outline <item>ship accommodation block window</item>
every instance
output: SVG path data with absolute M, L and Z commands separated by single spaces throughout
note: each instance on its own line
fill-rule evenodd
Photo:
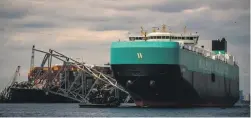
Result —
M 193 37 L 184 37 L 185 39 L 183 40 L 193 40 Z
M 142 37 L 131 37 L 130 41 L 131 39 L 134 40 L 142 40 L 144 38 Z
M 147 39 L 174 39 L 176 37 L 168 36 L 151 36 L 147 37 Z M 176 38 L 177 40 L 177 37 Z
M 131 41 L 134 41 L 136 39 L 133 37 L 129 37 L 130 42 Z
M 167 36 L 162 36 L 162 39 L 169 39 L 171 37 Z

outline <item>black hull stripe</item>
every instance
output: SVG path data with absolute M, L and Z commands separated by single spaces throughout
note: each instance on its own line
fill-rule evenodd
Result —
M 238 80 L 230 79 L 215 75 L 196 72 L 193 72 L 188 70 L 181 72 L 179 65 L 118 65 L 111 65 L 115 77 L 120 84 L 128 90 L 135 101 L 159 101 L 165 103 L 169 102 L 170 103 L 195 104 L 206 104 L 231 105 L 238 101 L 239 95 L 239 84 Z M 151 81 L 155 81 L 155 86 L 151 88 L 150 83 Z M 128 85 L 129 79 L 132 84 Z

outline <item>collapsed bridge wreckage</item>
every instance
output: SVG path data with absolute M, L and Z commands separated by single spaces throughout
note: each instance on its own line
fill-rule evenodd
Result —
M 37 86 L 40 84 L 43 90 L 50 93 L 60 95 L 77 101 L 82 103 L 89 104 L 110 104 L 114 106 L 119 106 L 122 101 L 121 100 L 119 94 L 119 90 L 129 95 L 128 92 L 123 89 L 116 81 L 116 80 L 111 77 L 112 73 L 110 73 L 110 76 L 101 72 L 94 68 L 84 63 L 79 62 L 56 51 L 51 49 L 47 52 L 41 50 L 35 49 L 35 46 L 33 46 L 32 53 L 33 58 L 31 62 L 31 68 L 35 67 L 34 66 L 34 51 L 45 53 L 45 55 L 41 65 L 42 69 L 45 65 L 46 61 L 48 62 L 48 69 L 42 74 L 40 69 L 34 77 L 37 78 L 35 82 Z M 61 67 L 56 69 L 52 68 L 52 63 L 53 57 L 63 62 L 63 64 Z M 87 84 L 90 79 L 95 82 L 91 86 Z M 128 101 L 129 96 L 124 100 Z
M 28 81 L 34 88 L 42 90 L 47 94 L 52 94 L 65 97 L 70 99 L 74 101 L 80 102 L 82 104 L 104 104 L 112 106 L 118 106 L 122 103 L 127 102 L 131 99 L 127 91 L 118 84 L 114 78 L 112 78 L 112 72 L 109 65 L 99 66 L 94 66 L 83 63 L 76 60 L 54 50 L 50 49 L 49 48 L 49 52 L 44 51 L 37 49 L 33 45 L 32 50 L 31 63 L 30 72 L 28 76 Z M 39 67 L 34 67 L 34 58 L 35 52 L 39 52 L 45 54 L 41 64 Z M 62 62 L 62 65 L 58 65 L 54 66 L 52 64 L 52 60 L 56 60 Z

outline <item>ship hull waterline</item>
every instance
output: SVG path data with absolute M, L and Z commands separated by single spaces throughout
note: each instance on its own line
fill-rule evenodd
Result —
M 8 103 L 77 103 L 79 102 L 65 97 L 63 96 L 52 94 L 48 92 L 48 93 L 41 89 L 33 89 L 15 88 L 11 88 L 10 94 L 11 98 L 5 102 Z
M 230 107 L 234 105 L 238 100 L 238 96 L 235 96 L 234 91 L 230 89 L 236 85 L 236 80 L 230 79 L 226 77 L 186 70 L 185 66 L 174 64 L 112 64 L 111 66 L 115 77 L 118 82 L 129 92 L 133 99 L 136 105 L 142 107 Z

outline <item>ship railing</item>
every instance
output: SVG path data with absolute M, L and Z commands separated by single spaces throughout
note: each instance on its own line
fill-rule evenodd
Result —
M 233 65 L 237 65 L 236 61 L 234 61 L 234 56 L 227 54 L 215 54 L 214 52 L 207 50 L 206 49 L 195 46 L 189 45 L 185 45 L 181 43 L 180 44 L 181 48 L 184 49 L 194 52 L 198 54 L 200 54 L 205 57 L 210 58 L 214 60 L 219 60 L 226 63 Z

